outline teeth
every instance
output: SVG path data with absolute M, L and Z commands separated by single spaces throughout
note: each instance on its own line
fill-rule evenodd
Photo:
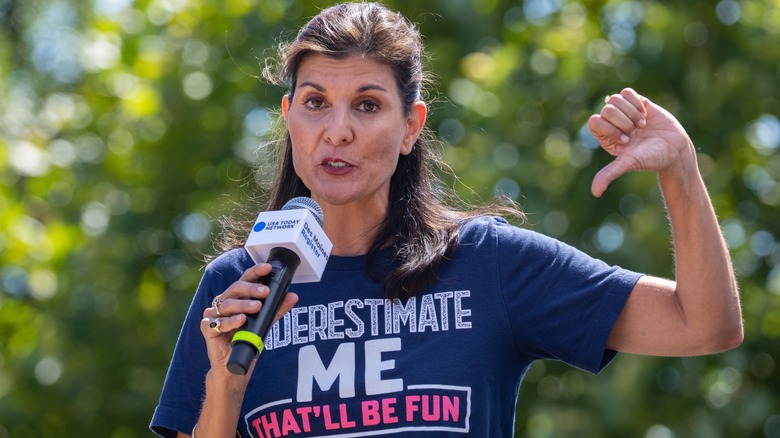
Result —
M 347 165 L 346 163 L 342 162 L 336 162 L 328 161 L 327 164 L 332 167 L 341 168 L 346 167 Z

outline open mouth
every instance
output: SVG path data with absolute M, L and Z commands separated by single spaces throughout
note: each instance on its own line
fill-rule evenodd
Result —
M 321 162 L 321 166 L 324 171 L 329 174 L 336 175 L 342 175 L 351 171 L 351 169 L 355 167 L 350 163 L 339 159 L 334 159 L 326 158 Z

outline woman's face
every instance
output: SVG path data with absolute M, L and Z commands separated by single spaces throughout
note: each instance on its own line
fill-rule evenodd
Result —
M 361 208 L 366 212 L 384 212 L 387 207 L 390 179 L 396 168 L 400 154 L 409 154 L 425 122 L 426 110 L 424 103 L 416 102 L 407 116 L 404 110 L 391 67 L 357 55 L 341 59 L 312 54 L 303 59 L 297 71 L 297 86 L 291 99 L 285 97 L 282 103 L 283 115 L 291 138 L 295 171 L 312 193 L 312 198 L 324 208 L 348 205 Z

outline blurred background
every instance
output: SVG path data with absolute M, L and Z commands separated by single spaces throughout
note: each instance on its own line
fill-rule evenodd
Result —
M 0 0 L 0 437 L 151 437 L 148 427 L 181 324 L 202 271 L 204 255 L 214 254 L 215 220 L 255 193 L 264 176 L 256 168 L 284 92 L 257 79 L 265 58 L 329 1 L 269 0 Z M 464 198 L 478 203 L 500 193 L 516 199 L 528 214 L 529 226 L 615 264 L 656 275 L 673 276 L 667 221 L 653 174 L 632 174 L 614 183 L 600 200 L 589 195 L 591 177 L 609 160 L 585 130 L 587 118 L 602 107 L 604 96 L 631 86 L 676 115 L 692 137 L 737 270 L 744 308 L 746 339 L 741 348 L 714 356 L 680 359 L 621 356 L 598 377 L 551 361 L 536 363 L 528 373 L 517 406 L 517 437 L 780 437 L 780 5 L 780 0 L 660 1 L 477 0 L 387 1 L 417 24 L 427 40 L 436 85 L 429 90 L 432 112 L 429 126 L 444 140 L 440 151 L 459 179 L 443 176 Z

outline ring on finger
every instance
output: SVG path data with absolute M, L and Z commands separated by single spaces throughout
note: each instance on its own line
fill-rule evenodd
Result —
M 213 320 L 209 323 L 209 327 L 213 330 L 219 333 L 223 333 L 220 328 L 221 326 L 221 318 L 217 318 Z
M 612 95 L 606 95 L 604 99 L 604 103 L 607 104 L 609 104 L 609 100 L 611 96 Z
M 225 316 L 220 312 L 220 306 L 223 302 L 219 297 L 215 297 L 212 302 L 212 306 L 220 317 L 221 317 Z

